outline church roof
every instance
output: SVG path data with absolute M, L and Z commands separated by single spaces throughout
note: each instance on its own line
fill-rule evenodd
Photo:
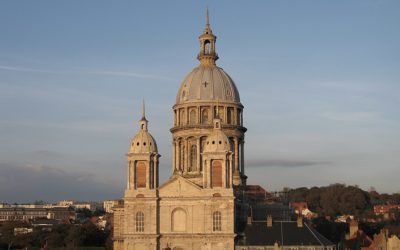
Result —
M 241 239 L 239 239 L 238 244 L 240 246 L 273 246 L 277 242 L 281 246 L 333 246 L 334 244 L 305 223 L 302 227 L 298 226 L 296 221 L 274 221 L 271 227 L 267 227 L 267 222 L 263 221 L 253 221 L 252 224 L 247 224 Z

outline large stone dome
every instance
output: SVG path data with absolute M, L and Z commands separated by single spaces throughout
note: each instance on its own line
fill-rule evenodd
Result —
M 186 76 L 181 85 L 177 94 L 176 100 L 176 104 L 181 104 L 186 102 L 199 101 L 211 101 L 215 100 L 240 103 L 239 93 L 234 82 L 228 74 L 221 68 L 214 65 L 200 65 L 195 68 Z

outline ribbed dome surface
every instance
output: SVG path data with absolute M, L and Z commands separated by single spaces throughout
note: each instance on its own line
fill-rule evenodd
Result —
M 130 148 L 129 153 L 147 153 L 151 152 L 158 153 L 158 151 L 156 143 L 154 139 L 150 133 L 145 130 L 139 130 L 139 131 L 133 139 L 131 143 L 131 147 Z
M 236 86 L 234 82 L 231 78 L 223 69 L 218 67 L 214 65 L 210 66 L 200 65 L 192 70 L 185 78 L 182 83 L 179 89 L 176 99 L 176 104 L 179 104 L 192 101 L 210 101 L 214 100 L 236 102 L 240 103 L 239 93 Z

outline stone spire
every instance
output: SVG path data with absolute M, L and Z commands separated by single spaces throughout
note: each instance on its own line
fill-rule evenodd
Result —
M 147 131 L 148 129 L 148 122 L 145 116 L 145 103 L 143 98 L 142 103 L 142 117 L 139 121 L 139 126 L 140 130 L 142 130 Z
M 142 118 L 140 119 L 145 120 L 146 120 L 145 115 L 145 102 L 143 98 L 142 100 Z
M 206 14 L 206 23 L 205 28 L 202 35 L 201 34 L 199 38 L 200 44 L 200 51 L 197 57 L 201 64 L 206 66 L 210 66 L 215 65 L 215 61 L 219 58 L 215 50 L 216 37 L 212 32 L 212 30 L 209 21 L 209 12 L 207 7 Z

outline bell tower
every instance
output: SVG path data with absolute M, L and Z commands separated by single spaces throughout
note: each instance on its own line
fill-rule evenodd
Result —
M 233 153 L 231 150 L 231 144 L 228 137 L 224 133 L 221 128 L 221 121 L 218 116 L 214 119 L 213 124 L 214 126 L 213 131 L 210 136 L 206 140 L 206 145 L 204 150 L 203 155 L 205 170 L 203 176 L 203 187 L 216 189 L 221 188 L 233 188 Z
M 128 174 L 127 185 L 125 193 L 125 197 L 141 195 L 145 196 L 150 194 L 154 195 L 158 186 L 158 179 L 159 159 L 160 155 L 158 153 L 156 142 L 152 136 L 148 131 L 148 122 L 145 116 L 145 107 L 143 101 L 142 108 L 142 117 L 139 121 L 139 130 L 131 142 L 130 148 L 127 154 L 128 170 Z
M 145 116 L 144 101 L 142 107 L 142 117 L 139 121 L 139 129 L 135 136 L 132 140 L 127 155 L 127 184 L 123 200 L 117 207 L 114 207 L 114 249 L 120 250 L 125 249 L 141 249 L 158 250 L 158 233 L 159 215 L 158 192 L 158 180 L 159 156 L 156 143 L 154 139 L 148 131 L 148 122 Z

